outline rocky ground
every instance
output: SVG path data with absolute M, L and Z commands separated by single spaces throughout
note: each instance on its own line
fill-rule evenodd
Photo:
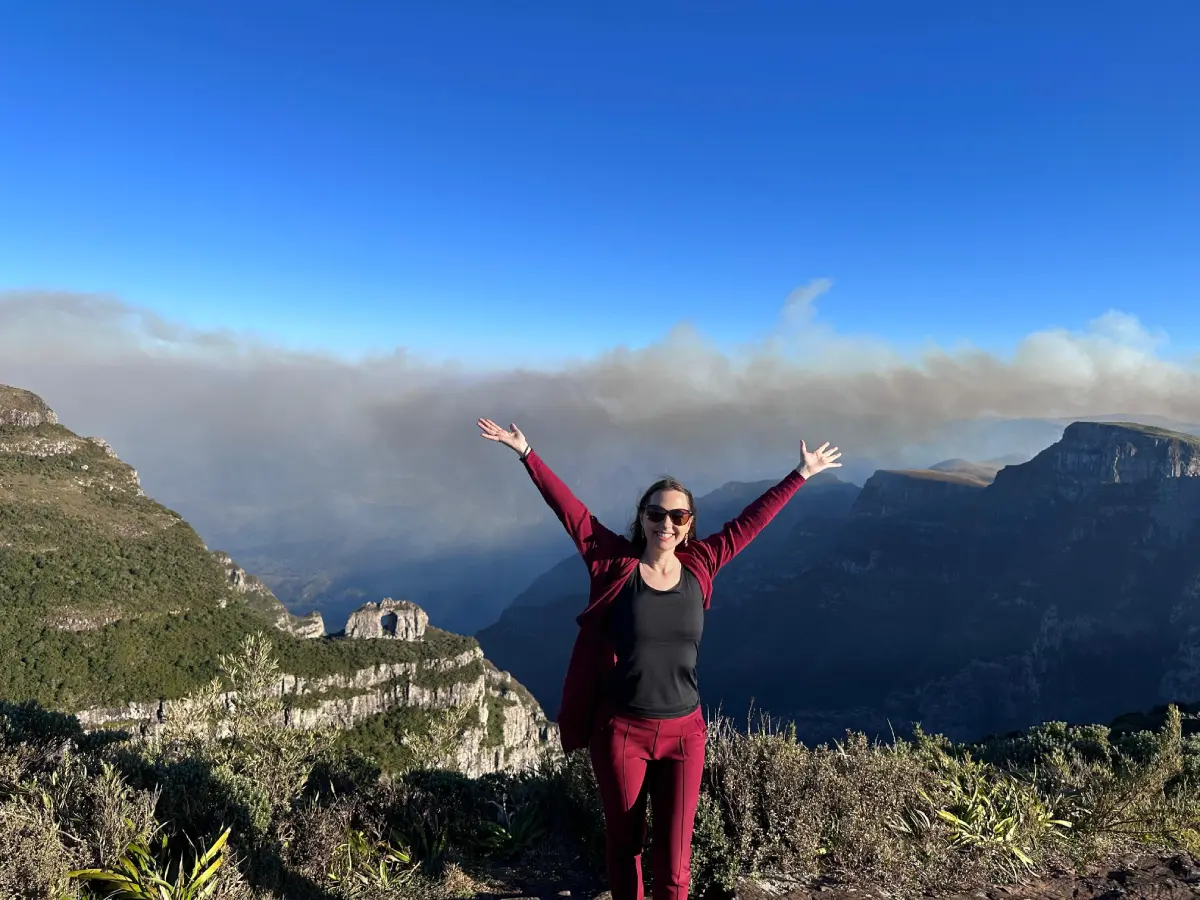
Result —
M 1026 884 L 984 887 L 971 891 L 944 896 L 939 900 L 1178 900 L 1200 897 L 1200 862 L 1185 853 L 1169 857 L 1149 856 L 1129 857 L 1086 874 L 1056 874 L 1035 879 Z M 829 881 L 800 886 L 745 881 L 733 900 L 864 900 L 868 898 L 899 900 L 913 895 L 889 889 L 885 886 L 855 886 Z M 501 878 L 490 892 L 475 895 L 478 900 L 611 900 L 611 895 L 599 885 L 581 878 L 573 882 L 557 878 L 553 883 L 529 883 Z

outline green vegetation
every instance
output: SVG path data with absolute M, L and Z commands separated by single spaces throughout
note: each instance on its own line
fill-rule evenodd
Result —
M 229 585 L 225 568 L 189 525 L 174 513 L 137 492 L 133 470 L 99 446 L 56 424 L 31 428 L 0 426 L 0 610 L 0 660 L 0 697 L 32 700 L 62 711 L 183 697 L 215 676 L 217 656 L 286 611 L 267 593 L 238 594 Z M 477 648 L 475 640 L 430 628 L 422 642 L 303 639 L 275 631 L 270 638 L 283 671 L 306 677 L 345 674 L 384 663 L 437 661 Z M 442 675 L 421 669 L 416 679 L 435 683 Z
M 427 689 L 434 690 L 451 686 L 481 680 L 484 674 L 483 659 L 474 659 L 465 665 L 449 669 L 445 669 L 429 667 L 423 668 L 414 674 L 412 680 L 413 684 Z
M 336 638 L 314 639 L 300 639 L 281 634 L 272 636 L 284 671 L 308 677 L 334 673 L 346 674 L 383 663 L 432 661 L 448 659 L 479 648 L 475 638 L 455 634 L 431 627 L 426 630 L 423 640 L 411 642 L 387 639 L 367 640 Z
M 430 710 L 411 707 L 398 707 L 363 721 L 336 736 L 337 748 L 357 759 L 368 760 L 385 776 L 400 775 L 409 771 L 433 767 L 454 768 L 456 755 L 467 729 L 478 726 L 477 710 L 470 705 L 444 710 Z
M 484 743 L 485 748 L 497 748 L 504 745 L 504 726 L 506 711 L 509 708 L 517 705 L 517 701 L 508 699 L 495 694 L 489 694 L 486 699 L 486 707 L 488 715 Z
M 0 627 L 0 658 L 19 662 L 0 667 L 0 696 L 18 699 L 34 699 L 51 708 L 65 710 L 182 697 L 214 676 L 217 656 L 263 626 L 262 619 L 242 606 L 120 621 L 97 631 L 76 633 L 34 626 L 24 630 L 9 621 Z M 366 641 L 335 638 L 303 639 L 274 631 L 269 636 L 285 672 L 306 677 L 351 673 L 383 663 L 437 661 L 477 648 L 474 639 L 430 629 L 421 643 L 388 640 Z M 431 672 L 420 676 L 429 681 L 454 677 L 453 673 Z
M 0 896 L 97 898 L 104 895 L 97 876 L 179 883 L 177 897 L 205 877 L 214 898 L 471 896 L 504 866 L 532 867 L 550 879 L 589 865 L 600 878 L 603 822 L 586 754 L 546 759 L 533 772 L 468 779 L 449 770 L 474 706 L 433 712 L 398 709 L 343 733 L 299 732 L 274 725 L 282 703 L 271 689 L 281 671 L 269 639 L 251 636 L 238 653 L 218 659 L 219 676 L 198 692 L 188 712 L 147 743 L 104 733 L 85 734 L 75 719 L 28 704 L 0 704 Z M 809 748 L 765 718 L 741 730 L 721 716 L 710 723 L 707 765 L 693 849 L 696 896 L 719 894 L 747 874 L 802 878 L 831 873 L 915 894 L 928 890 L 959 890 L 995 880 L 1010 882 L 1055 867 L 1104 860 L 1134 848 L 1200 850 L 1200 734 L 1185 734 L 1198 720 L 1171 706 L 1114 728 L 1053 723 L 967 747 L 918 732 L 913 741 L 874 745 L 855 733 L 835 745 Z M 231 710 L 218 698 L 225 688 L 238 691 L 239 703 Z

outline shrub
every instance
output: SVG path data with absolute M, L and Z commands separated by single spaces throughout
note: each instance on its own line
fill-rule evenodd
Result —
M 0 897 L 28 900 L 55 900 L 70 895 L 70 856 L 61 841 L 57 825 L 50 811 L 22 796 L 0 802 Z
M 493 865 L 536 866 L 542 874 L 603 870 L 604 834 L 600 801 L 586 752 L 544 759 L 534 771 L 470 778 L 451 770 L 472 708 L 388 717 L 381 732 L 313 733 L 282 728 L 277 659 L 270 636 L 249 635 L 235 654 L 219 658 L 215 677 L 179 718 L 168 721 L 161 739 L 148 743 L 85 734 L 76 720 L 31 704 L 0 704 L 0 896 L 61 898 L 100 895 L 86 880 L 124 875 L 134 886 L 196 885 L 208 870 L 214 898 L 244 898 L 256 890 L 287 897 L 375 898 L 470 891 L 473 876 Z M 916 729 L 913 740 L 874 744 L 855 732 L 830 745 L 809 747 L 765 716 L 741 730 L 719 714 L 710 721 L 706 764 L 693 841 L 693 894 L 731 891 L 745 875 L 801 879 L 820 874 L 883 883 L 905 893 L 965 888 L 986 879 L 1013 881 L 1061 862 L 1097 860 L 1134 847 L 1200 849 L 1200 735 L 1184 736 L 1179 710 L 1167 708 L 1155 733 L 1053 723 L 966 747 Z M 367 750 L 395 748 L 386 765 Z

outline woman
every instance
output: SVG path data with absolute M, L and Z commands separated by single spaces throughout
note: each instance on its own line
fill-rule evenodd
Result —
M 588 747 L 601 796 L 606 824 L 607 869 L 613 900 L 643 900 L 641 852 L 644 841 L 646 797 L 654 808 L 653 863 L 655 900 L 686 900 L 690 877 L 691 840 L 704 763 L 706 732 L 697 689 L 696 664 L 700 639 L 716 573 L 761 532 L 805 481 L 826 468 L 840 467 L 838 448 L 826 444 L 811 452 L 801 440 L 801 464 L 714 535 L 696 540 L 693 494 L 672 478 L 660 479 L 644 493 L 626 538 L 605 528 L 542 461 L 514 423 L 507 431 L 489 419 L 478 419 L 482 437 L 508 446 L 518 454 L 538 489 L 567 530 L 590 570 L 590 604 L 577 618 L 580 628 L 568 666 L 558 720 L 564 752 Z

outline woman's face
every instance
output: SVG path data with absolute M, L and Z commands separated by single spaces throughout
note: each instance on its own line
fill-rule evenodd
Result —
M 654 493 L 641 513 L 642 527 L 646 537 L 648 546 L 661 550 L 670 550 L 681 544 L 692 528 L 691 510 L 687 495 L 679 491 L 667 490 Z

